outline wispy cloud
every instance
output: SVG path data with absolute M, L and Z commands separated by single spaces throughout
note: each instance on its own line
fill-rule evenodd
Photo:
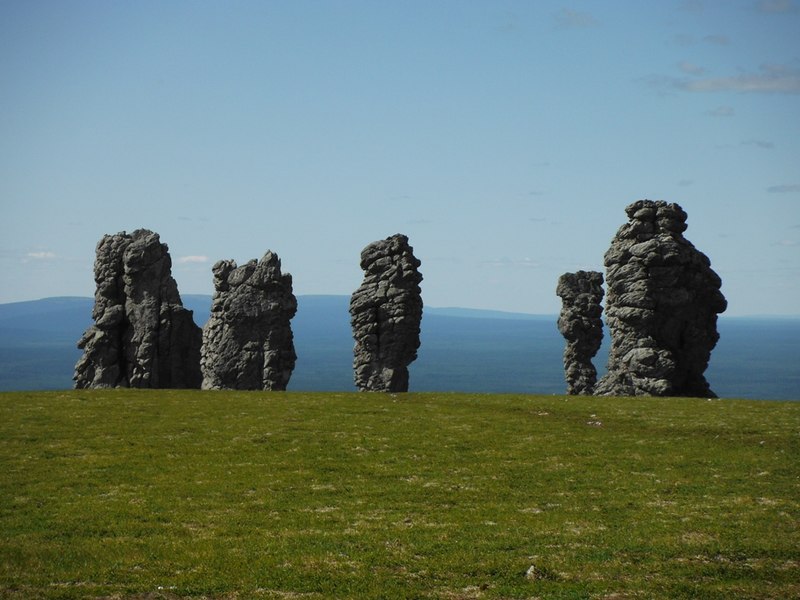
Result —
M 661 93 L 673 90 L 697 93 L 732 92 L 745 93 L 775 93 L 796 94 L 800 93 L 800 70 L 783 65 L 762 65 L 758 72 L 752 73 L 743 72 L 737 75 L 725 77 L 701 77 L 697 76 L 681 78 L 664 76 L 654 76 L 642 78 L 643 82 Z M 681 69 L 686 73 L 686 68 Z
M 675 80 L 674 87 L 688 92 L 731 92 L 754 93 L 800 93 L 800 71 L 783 65 L 763 65 L 757 73 L 743 73 L 736 76 Z
M 779 185 L 768 187 L 767 190 L 768 193 L 775 193 L 779 194 L 784 193 L 796 193 L 800 192 L 800 184 L 782 184 L 784 185 Z
M 493 267 L 518 268 L 538 268 L 542 264 L 528 257 L 522 258 L 516 258 L 502 257 L 502 258 L 486 261 L 486 264 Z
M 717 117 L 731 117 L 735 115 L 735 108 L 728 106 L 719 106 L 715 108 L 706 112 L 707 115 Z
M 730 43 L 730 39 L 727 36 L 719 34 L 712 34 L 704 36 L 703 41 L 710 44 L 718 45 L 722 46 L 726 46 Z
M 209 262 L 209 257 L 202 255 L 190 255 L 177 258 L 177 264 L 203 264 Z
M 694 13 L 698 13 L 702 12 L 705 8 L 704 3 L 700 0 L 685 0 L 678 6 L 681 10 Z
M 519 28 L 519 18 L 517 14 L 509 12 L 505 14 L 504 18 L 495 28 L 496 31 L 504 34 L 515 33 Z
M 57 258 L 57 256 L 55 253 L 48 251 L 39 251 L 35 252 L 30 252 L 25 255 L 25 259 L 40 260 L 51 260 Z
M 706 69 L 702 67 L 687 61 L 682 61 L 678 64 L 678 68 L 683 72 L 690 75 L 702 75 L 706 73 Z
M 753 139 L 749 139 L 741 142 L 742 145 L 753 146 L 764 149 L 774 149 L 774 143 L 764 140 Z
M 599 22 L 592 14 L 574 10 L 570 8 L 563 8 L 554 15 L 558 27 L 564 29 L 579 29 L 597 26 Z
M 792 0 L 759 0 L 756 4 L 756 11 L 766 14 L 780 14 L 794 12 L 796 8 Z
M 688 187 L 694 184 L 694 180 L 688 179 L 683 179 L 678 182 L 678 185 L 682 187 Z
M 726 46 L 730 44 L 730 39 L 728 36 L 721 34 L 709 34 L 697 39 L 693 34 L 680 33 L 673 36 L 672 41 L 675 44 L 679 46 L 686 47 L 693 46 L 700 42 L 713 45 Z
M 793 240 L 782 240 L 777 243 L 777 245 L 785 247 L 793 247 L 800 246 L 800 242 Z

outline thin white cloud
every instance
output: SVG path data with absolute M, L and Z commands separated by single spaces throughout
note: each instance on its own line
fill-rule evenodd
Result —
M 717 45 L 726 46 L 730 43 L 730 39 L 727 36 L 719 34 L 712 34 L 706 35 L 703 39 L 706 43 Z
M 191 255 L 187 256 L 178 257 L 177 262 L 179 264 L 201 264 L 209 262 L 209 258 L 207 256 L 199 255 Z
M 795 193 L 800 192 L 800 184 L 785 184 L 781 185 L 778 185 L 767 188 L 767 192 L 772 193 Z
M 749 139 L 741 142 L 742 145 L 754 146 L 759 148 L 766 149 L 774 149 L 774 143 L 764 140 L 753 139 Z
M 788 247 L 795 247 L 800 245 L 800 242 L 793 240 L 781 240 L 778 244 L 779 246 Z
M 717 117 L 731 117 L 735 115 L 735 108 L 728 106 L 719 106 L 706 112 L 707 115 Z
M 725 77 L 672 80 L 673 87 L 682 90 L 692 92 L 731 92 L 754 93 L 800 93 L 800 71 L 781 65 L 763 65 L 757 73 L 744 73 L 734 76 Z
M 57 256 L 55 253 L 48 251 L 39 251 L 35 252 L 30 252 L 26 254 L 26 259 L 41 260 L 49 260 L 57 258 Z
M 781 14 L 794 12 L 796 8 L 792 0 L 759 0 L 756 4 L 756 11 L 767 14 Z
M 762 65 L 758 73 L 742 73 L 738 75 L 726 77 L 687 77 L 681 78 L 656 75 L 640 78 L 639 80 L 661 94 L 668 93 L 672 91 L 683 91 L 697 93 L 731 92 L 748 93 L 773 93 L 800 94 L 800 70 L 787 65 Z M 730 114 L 718 113 L 714 116 L 726 116 Z M 714 111 L 726 110 L 721 107 Z
M 730 39 L 728 36 L 721 34 L 709 34 L 697 39 L 694 35 L 685 33 L 674 34 L 672 38 L 672 42 L 677 45 L 683 47 L 688 47 L 696 45 L 698 43 L 703 43 L 721 46 L 726 46 L 730 44 Z
M 574 10 L 570 8 L 563 8 L 554 15 L 558 27 L 564 29 L 580 29 L 592 27 L 599 25 L 598 21 L 592 14 Z
M 487 261 L 487 264 L 493 267 L 529 268 L 538 268 L 542 264 L 528 257 L 518 259 L 514 259 L 507 257 L 503 257 L 503 258 Z
M 687 61 L 682 61 L 678 64 L 678 68 L 686 74 L 698 76 L 706 73 L 706 69 L 702 67 Z
M 701 13 L 706 9 L 703 1 L 699 0 L 684 0 L 679 6 L 680 9 L 687 12 L 697 13 Z
M 501 33 L 507 34 L 516 32 L 519 28 L 519 17 L 516 13 L 509 12 L 504 15 L 504 19 L 495 27 L 495 30 Z

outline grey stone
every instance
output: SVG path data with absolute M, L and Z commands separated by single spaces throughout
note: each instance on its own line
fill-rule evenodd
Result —
M 726 309 L 727 303 L 720 290 L 721 280 L 711 268 L 709 259 L 684 237 L 687 215 L 680 206 L 661 201 L 641 200 L 625 208 L 630 221 L 620 228 L 605 256 L 607 294 L 605 311 L 611 339 L 607 373 L 595 386 L 595 395 L 638 395 L 714 397 L 704 375 L 711 353 L 719 338 L 717 331 L 717 315 Z
M 201 379 L 199 365 L 201 330 L 193 321 L 192 312 L 183 307 L 176 283 L 171 274 L 171 260 L 167 245 L 160 242 L 158 234 L 141 228 L 129 235 L 125 232 L 104 236 L 97 245 L 94 269 L 96 286 L 95 299 L 92 315 L 94 322 L 77 343 L 84 352 L 76 365 L 74 379 L 76 388 L 132 387 L 137 388 L 199 388 Z
M 269 250 L 260 261 L 253 260 L 239 267 L 231 260 L 219 260 L 212 268 L 215 291 L 212 301 L 211 314 L 203 330 L 201 365 L 203 377 L 201 386 L 205 389 L 285 390 L 291 377 L 297 357 L 295 351 L 290 321 L 296 313 L 297 303 L 292 291 L 292 278 L 290 274 L 282 274 L 280 259 Z
M 354 377 L 357 388 L 362 391 L 407 392 L 409 384 L 408 365 L 416 359 L 420 341 L 420 331 L 423 307 L 420 285 L 422 276 L 418 269 L 421 263 L 415 256 L 406 236 L 397 234 L 384 240 L 373 242 L 362 250 L 360 265 L 364 272 L 364 278 L 361 285 L 352 295 L 349 308 L 354 339 Z
M 602 311 L 601 303 L 604 295 L 602 273 L 579 271 L 575 273 L 565 273 L 559 278 L 556 293 L 562 300 L 562 309 L 557 323 L 559 331 L 567 341 L 563 358 L 568 395 L 591 395 L 597 379 L 597 372 L 592 360 L 601 346 L 603 336 Z

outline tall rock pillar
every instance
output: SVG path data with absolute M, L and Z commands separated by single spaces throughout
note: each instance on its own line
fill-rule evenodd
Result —
M 592 360 L 600 348 L 603 336 L 602 309 L 601 303 L 604 295 L 602 273 L 579 271 L 575 273 L 565 273 L 559 278 L 556 293 L 562 300 L 562 308 L 557 324 L 559 330 L 567 342 L 563 358 L 568 395 L 592 395 L 597 378 L 597 372 Z
M 233 260 L 219 260 L 212 268 L 215 290 L 209 319 L 204 328 L 201 363 L 203 376 L 202 385 L 203 389 L 286 390 L 295 365 L 296 357 L 290 321 L 296 313 L 297 303 L 293 293 L 291 275 L 281 273 L 281 263 L 277 255 L 268 251 L 260 261 L 252 260 L 238 268 Z
M 97 245 L 94 269 L 96 286 L 95 302 L 92 314 L 95 323 L 85 332 L 77 345 L 85 351 L 75 367 L 75 388 L 131 387 L 136 388 L 200 388 L 199 358 L 202 330 L 193 321 L 192 312 L 183 307 L 176 283 L 171 274 L 171 260 L 167 245 L 161 243 L 158 234 L 141 228 L 129 234 L 125 232 L 104 236 Z
M 711 268 L 709 259 L 684 237 L 687 216 L 680 206 L 660 201 L 640 200 L 625 208 L 629 221 L 620 228 L 605 256 L 607 293 L 606 300 L 606 319 L 611 337 L 608 371 L 595 388 L 595 395 L 641 395 L 710 397 L 714 395 L 704 376 L 712 350 L 718 340 L 717 315 L 726 309 L 727 303 L 720 290 L 722 281 Z
M 397 234 L 384 240 L 373 242 L 362 250 L 360 265 L 364 272 L 364 278 L 360 287 L 352 295 L 349 308 L 354 339 L 354 377 L 357 388 L 362 391 L 407 392 L 409 385 L 408 365 L 416 359 L 420 341 L 420 330 L 423 306 L 420 286 L 422 276 L 418 269 L 421 263 L 415 256 L 406 236 Z

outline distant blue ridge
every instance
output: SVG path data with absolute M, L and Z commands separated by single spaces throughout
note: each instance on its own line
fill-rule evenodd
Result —
M 565 389 L 562 366 L 563 340 L 556 328 L 557 315 L 538 315 L 453 307 L 443 308 L 425 307 L 422 325 L 422 343 L 417 360 L 411 366 L 411 391 L 460 391 L 465 392 L 563 394 Z M 0 391 L 72 388 L 73 368 L 81 353 L 75 346 L 82 333 L 91 323 L 92 297 L 56 297 L 32 301 L 0 304 Z M 721 397 L 775 400 L 799 400 L 800 392 L 800 317 L 727 317 L 719 317 L 720 340 L 713 353 L 706 375 L 714 391 Z M 348 314 L 349 297 L 340 295 L 302 295 L 298 297 L 298 313 L 292 322 L 298 361 L 288 389 L 296 391 L 352 391 L 352 340 Z M 202 326 L 210 311 L 211 295 L 181 295 L 185 306 L 194 312 L 195 322 Z M 608 335 L 595 363 L 602 375 L 607 356 Z

